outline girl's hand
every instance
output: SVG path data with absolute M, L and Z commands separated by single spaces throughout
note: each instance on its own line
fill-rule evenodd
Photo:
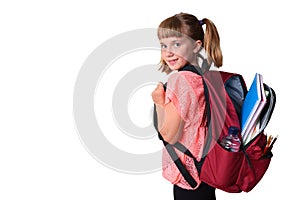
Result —
M 152 93 L 152 97 L 153 101 L 156 105 L 160 105 L 163 106 L 165 102 L 165 94 L 164 87 L 162 83 L 159 83 Z

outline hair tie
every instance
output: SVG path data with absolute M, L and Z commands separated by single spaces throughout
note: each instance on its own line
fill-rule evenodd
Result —
M 202 20 L 199 20 L 200 27 L 201 26 L 204 24 Z

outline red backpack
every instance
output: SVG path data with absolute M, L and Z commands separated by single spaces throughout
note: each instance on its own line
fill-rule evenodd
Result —
M 187 148 L 178 142 L 172 145 L 167 143 L 158 132 L 160 138 L 163 142 L 169 154 L 184 178 L 190 185 L 194 189 L 198 184 L 189 173 L 179 158 L 175 150 L 176 149 L 182 152 L 193 159 L 199 174 L 200 180 L 211 186 L 227 192 L 237 193 L 238 192 L 248 192 L 252 190 L 262 178 L 268 168 L 273 155 L 271 151 L 271 146 L 266 153 L 264 150 L 267 144 L 267 137 L 263 132 L 270 119 L 275 105 L 276 96 L 274 90 L 264 83 L 264 89 L 269 92 L 267 103 L 260 115 L 259 119 L 263 122 L 260 128 L 260 133 L 245 145 L 241 145 L 240 151 L 236 152 L 230 152 L 222 147 L 219 143 L 219 139 L 228 134 L 228 127 L 233 126 L 240 128 L 240 113 L 243 102 L 247 92 L 247 88 L 244 80 L 242 76 L 238 74 L 219 71 L 208 71 L 203 74 L 201 71 L 193 66 L 186 66 L 179 71 L 190 71 L 202 76 L 205 97 L 207 106 L 208 134 L 206 137 L 202 160 L 198 161 Z M 154 111 L 154 125 L 157 131 L 157 118 L 155 108 Z

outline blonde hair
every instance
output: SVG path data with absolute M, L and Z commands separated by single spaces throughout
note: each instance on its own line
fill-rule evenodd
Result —
M 157 35 L 159 40 L 164 38 L 173 37 L 181 37 L 185 35 L 196 41 L 196 40 L 200 40 L 202 43 L 202 47 L 204 48 L 207 55 L 209 67 L 212 61 L 216 67 L 221 67 L 223 62 L 223 58 L 221 49 L 220 44 L 220 40 L 218 32 L 216 27 L 213 22 L 206 18 L 199 21 L 196 16 L 186 13 L 180 13 L 168 18 L 161 22 L 158 28 Z M 160 70 L 168 74 L 172 71 L 167 65 L 161 58 L 160 65 Z M 206 25 L 205 34 L 202 26 L 204 24 Z M 208 70 L 207 68 L 203 70 Z

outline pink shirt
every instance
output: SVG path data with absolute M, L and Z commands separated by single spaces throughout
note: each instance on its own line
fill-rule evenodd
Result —
M 205 102 L 204 89 L 202 79 L 202 77 L 192 72 L 186 71 L 181 71 L 170 75 L 167 87 L 165 104 L 172 102 L 184 122 L 182 135 L 179 142 L 186 146 L 197 159 L 199 161 L 201 160 L 205 136 L 208 130 L 206 125 L 205 108 Z M 186 189 L 193 189 L 185 180 L 172 160 L 165 148 L 164 147 L 162 165 L 163 172 L 162 170 L 163 177 L 170 181 L 172 183 Z M 199 186 L 201 182 L 199 179 L 197 170 L 194 164 L 193 159 L 176 150 L 179 157 L 195 180 L 196 180 Z

